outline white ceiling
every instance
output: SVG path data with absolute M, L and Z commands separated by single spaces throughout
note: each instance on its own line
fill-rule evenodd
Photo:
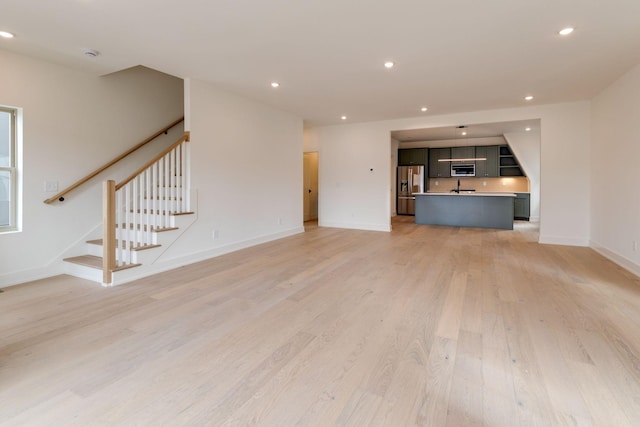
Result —
M 141 64 L 182 78 L 190 77 L 219 84 L 231 91 L 296 114 L 312 125 L 339 123 L 341 114 L 354 122 L 521 106 L 526 93 L 536 96 L 532 103 L 542 104 L 589 99 L 640 61 L 640 0 L 484 0 L 379 0 L 366 2 L 350 0 L 184 0 L 179 2 L 164 0 L 3 0 L 0 15 L 0 29 L 17 34 L 13 40 L 0 39 L 1 48 L 104 74 Z M 102 55 L 90 60 L 81 53 L 84 48 L 97 49 Z M 558 29 L 575 25 L 576 31 L 568 37 L 557 36 Z M 391 71 L 382 66 L 386 59 L 398 63 Z M 282 84 L 277 90 L 269 86 L 274 79 Z M 429 107 L 427 114 L 419 111 L 421 106 Z

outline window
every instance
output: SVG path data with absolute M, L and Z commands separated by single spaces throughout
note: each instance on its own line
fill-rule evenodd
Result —
M 18 229 L 18 206 L 17 202 L 18 190 L 18 174 L 17 170 L 18 156 L 18 119 L 18 110 L 14 108 L 0 106 L 0 232 L 14 231 Z

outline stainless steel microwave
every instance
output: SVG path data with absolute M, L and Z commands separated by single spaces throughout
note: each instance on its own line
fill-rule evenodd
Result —
M 475 176 L 475 163 L 451 163 L 451 177 L 471 177 Z

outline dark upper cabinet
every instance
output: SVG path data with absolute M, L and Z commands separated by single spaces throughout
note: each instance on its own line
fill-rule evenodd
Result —
M 427 148 L 416 148 L 414 149 L 398 149 L 398 166 L 427 165 Z
M 451 177 L 451 161 L 441 162 L 438 160 L 442 159 L 451 159 L 451 148 L 431 148 L 429 151 L 429 178 L 440 178 Z
M 464 147 L 451 147 L 451 159 L 468 159 L 476 157 L 475 152 L 475 146 L 466 146 Z M 453 164 L 466 163 L 475 163 L 475 161 L 464 160 L 460 162 L 452 162 Z
M 513 154 L 510 149 L 508 145 L 499 146 L 499 175 L 503 177 L 512 177 L 525 176 L 521 168 L 517 159 Z
M 487 158 L 484 161 L 480 160 L 476 160 L 476 177 L 499 177 L 499 146 L 477 146 L 475 149 L 475 158 Z

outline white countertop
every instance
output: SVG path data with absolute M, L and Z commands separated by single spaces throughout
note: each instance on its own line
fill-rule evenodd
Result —
M 435 192 L 429 192 L 427 193 L 413 193 L 414 196 L 475 196 L 506 197 L 511 197 L 515 198 L 517 194 L 513 193 L 489 192 L 462 192 L 458 193 L 454 192 L 445 193 Z

